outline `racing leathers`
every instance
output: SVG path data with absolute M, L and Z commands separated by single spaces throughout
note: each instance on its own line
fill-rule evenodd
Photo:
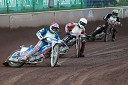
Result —
M 108 26 L 109 26 L 108 20 L 112 20 L 116 21 L 119 26 L 120 22 L 120 18 L 116 16 L 111 15 L 113 14 L 109 14 L 103 17 L 103 19 L 107 22 L 103 25 L 102 25 L 100 29 L 94 31 L 91 36 L 94 38 L 95 36 L 103 31 L 106 31 Z M 115 39 L 116 29 L 114 26 L 113 29 L 114 32 L 112 36 L 112 39 Z
M 71 22 L 71 23 L 66 24 L 65 29 L 66 35 L 64 39 L 63 40 L 68 46 L 69 48 L 75 44 L 75 41 L 72 40 L 77 37 L 75 37 L 75 34 L 85 34 L 85 28 L 81 29 L 78 24 L 78 23 Z M 84 57 L 83 53 L 84 51 L 85 43 L 86 41 L 83 37 L 82 39 L 80 52 L 80 56 L 83 57 Z M 73 34 L 73 35 L 72 36 L 72 34 Z

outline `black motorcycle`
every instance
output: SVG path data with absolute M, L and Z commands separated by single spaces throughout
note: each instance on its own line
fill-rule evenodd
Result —
M 116 33 L 116 26 L 121 26 L 123 25 L 119 25 L 117 21 L 113 20 L 110 20 L 110 18 L 107 22 L 107 26 L 105 25 L 99 25 L 94 32 L 93 32 L 89 35 L 87 35 L 87 40 L 92 41 L 99 40 L 103 40 L 105 42 L 110 41 L 114 41 L 116 36 L 115 37 Z
M 82 38 L 85 38 L 86 37 L 85 34 L 79 34 L 78 32 L 78 34 L 70 32 L 70 35 L 66 35 L 62 40 L 63 40 L 63 45 L 60 46 L 60 54 L 64 55 L 65 53 L 69 51 L 70 48 L 74 45 L 75 45 L 76 53 L 78 59 L 80 57 L 80 53 L 81 43 Z

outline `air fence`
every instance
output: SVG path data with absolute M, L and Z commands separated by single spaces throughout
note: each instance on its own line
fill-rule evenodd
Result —
M 122 6 L 128 6 L 128 0 L 0 0 L 0 13 L 5 13 L 3 14 L 10 13 L 18 13 L 33 12 L 49 11 L 64 10 L 78 9 L 93 8 L 98 8 L 107 7 Z

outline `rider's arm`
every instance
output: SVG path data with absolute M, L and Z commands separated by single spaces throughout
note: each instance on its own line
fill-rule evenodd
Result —
M 88 36 L 87 35 L 85 31 L 85 28 L 84 28 L 81 33 L 81 34 L 85 34 L 84 35 L 82 38 L 82 42 L 85 43 L 86 41 L 86 37 L 84 36 Z
M 85 28 L 84 28 L 81 33 L 81 34 L 85 34 L 86 32 L 85 33 Z
M 111 14 L 109 14 L 103 17 L 103 19 L 107 21 L 110 17 L 111 16 L 113 15 Z
M 122 24 L 120 23 L 120 19 L 121 18 L 117 17 L 117 21 L 116 19 L 118 25 Z
M 55 38 L 58 40 L 60 40 L 59 34 L 57 33 L 56 32 Z
M 43 40 L 44 38 L 45 33 L 46 35 L 46 29 L 45 28 L 41 28 L 43 29 L 39 30 L 36 34 L 39 40 Z
M 73 27 L 74 29 L 75 23 L 73 22 L 66 24 L 65 29 L 66 34 L 70 32 L 71 30 L 72 32 Z
M 69 33 L 69 24 L 70 23 L 66 24 L 65 28 L 65 32 L 68 33 Z

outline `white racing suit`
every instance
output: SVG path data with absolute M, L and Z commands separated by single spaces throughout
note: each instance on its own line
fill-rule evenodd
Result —
M 78 34 L 85 34 L 85 28 L 83 29 L 80 28 L 77 23 L 72 22 L 67 24 L 66 23 L 65 29 L 66 35 L 64 39 L 63 40 L 68 46 L 69 48 L 73 46 L 75 43 L 75 38 L 77 38 L 73 35 L 69 33 Z M 82 42 L 80 43 L 82 43 L 80 51 L 81 55 L 81 56 L 85 56 L 83 54 L 86 40 L 82 38 Z

